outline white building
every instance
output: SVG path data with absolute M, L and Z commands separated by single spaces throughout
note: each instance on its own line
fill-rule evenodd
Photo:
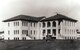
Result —
M 51 38 L 58 39 L 77 39 L 76 24 L 77 20 L 75 20 L 73 19 L 60 14 L 57 14 L 57 15 L 49 17 L 50 18 L 40 17 L 34 17 L 30 16 L 22 15 L 17 16 L 3 21 L 5 25 L 4 26 L 4 40 L 28 40 L 41 39 L 45 39 L 47 35 L 49 35 L 53 37 Z

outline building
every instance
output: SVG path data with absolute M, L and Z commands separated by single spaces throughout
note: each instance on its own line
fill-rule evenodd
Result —
M 46 39 L 46 36 L 49 35 L 53 38 L 56 39 L 77 39 L 76 24 L 77 20 L 73 19 L 63 15 L 59 14 L 52 16 L 48 18 L 42 17 L 36 17 L 24 15 L 19 15 L 17 16 L 3 21 L 5 25 L 3 26 L 5 26 L 4 29 L 4 40 L 29 40 L 42 39 Z
M 4 31 L 0 31 L 0 40 L 4 39 Z
M 52 16 L 41 21 L 42 23 L 42 30 L 41 28 L 44 39 L 46 36 L 47 35 L 53 35 L 51 36 L 55 39 L 77 39 L 76 25 L 77 20 L 73 19 L 63 15 L 59 14 L 58 14 L 54 16 Z

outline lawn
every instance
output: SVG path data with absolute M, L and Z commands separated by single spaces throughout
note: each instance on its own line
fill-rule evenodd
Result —
M 78 40 L 71 41 L 69 40 L 57 40 L 47 41 L 47 42 L 44 40 L 34 40 L 20 41 L 12 41 L 14 40 L 10 41 L 6 41 L 2 40 L 4 41 L 0 41 L 0 50 L 80 50 L 80 41 Z

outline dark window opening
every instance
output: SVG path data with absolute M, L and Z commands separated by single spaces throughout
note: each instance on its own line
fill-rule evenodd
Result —
M 43 37 L 45 33 L 45 30 L 43 30 Z
M 49 21 L 47 24 L 47 27 L 50 27 L 51 25 Z
M 56 27 L 56 23 L 57 22 L 53 21 L 53 27 Z
M 35 41 L 35 36 L 34 39 Z
M 53 29 L 53 34 L 56 35 L 56 29 Z
M 15 37 L 14 40 L 19 40 L 19 37 Z
M 10 40 L 9 36 L 8 39 L 9 40 Z
M 43 21 L 43 27 L 45 27 L 45 23 Z
M 10 26 L 10 23 L 8 23 L 8 26 Z
M 47 34 L 50 34 L 51 32 L 51 30 L 49 28 L 47 31 Z
M 23 37 L 22 40 L 26 40 L 26 37 Z
M 60 33 L 60 28 L 58 31 L 59 35 Z

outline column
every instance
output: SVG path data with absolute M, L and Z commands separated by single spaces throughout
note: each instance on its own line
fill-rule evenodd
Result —
M 53 21 L 50 21 L 51 27 L 51 36 L 53 34 L 52 31 L 52 27 Z
M 56 21 L 56 39 L 58 39 L 58 21 Z

